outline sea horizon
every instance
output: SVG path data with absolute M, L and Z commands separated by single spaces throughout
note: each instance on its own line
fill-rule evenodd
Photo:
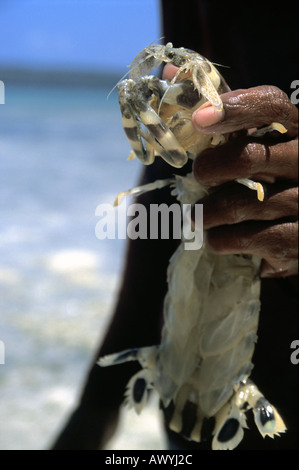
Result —
M 117 83 L 128 70 L 114 69 L 107 70 L 77 67 L 68 67 L 56 66 L 52 67 L 32 65 L 22 65 L 0 64 L 0 79 L 6 84 L 39 85 L 59 85 L 72 86 L 95 87 L 103 87 L 110 86 Z

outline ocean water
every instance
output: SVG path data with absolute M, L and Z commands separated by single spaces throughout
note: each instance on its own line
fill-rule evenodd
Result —
M 109 87 L 85 87 L 12 85 L 5 83 L 5 104 L 0 106 L 0 341 L 4 354 L 0 363 L 0 450 L 47 449 L 68 417 L 76 402 L 95 350 L 103 335 L 112 312 L 122 271 L 125 240 L 98 240 L 95 234 L 97 219 L 94 212 L 99 204 L 112 203 L 117 192 L 135 186 L 141 170 L 141 162 L 126 160 L 130 150 L 122 129 L 116 91 L 107 99 Z M 131 411 L 123 410 L 119 430 L 108 445 L 108 449 L 163 449 L 164 443 L 155 401 L 139 418 Z

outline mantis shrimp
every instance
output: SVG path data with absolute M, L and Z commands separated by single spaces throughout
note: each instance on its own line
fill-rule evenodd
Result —
M 183 413 L 186 406 L 192 404 L 194 411 L 194 421 L 188 438 L 200 443 L 203 423 L 206 418 L 215 417 L 212 444 L 212 450 L 230 450 L 236 448 L 243 438 L 247 411 L 252 409 L 256 425 L 262 436 L 272 437 L 286 431 L 286 426 L 274 406 L 270 404 L 250 378 L 253 365 L 251 361 L 257 339 L 260 304 L 260 280 L 258 274 L 261 260 L 258 256 L 238 255 L 218 255 L 211 252 L 205 244 L 198 250 L 187 250 L 182 242 L 171 258 L 168 269 L 168 292 L 164 300 L 164 321 L 160 345 L 131 349 L 100 358 L 99 365 L 103 367 L 130 361 L 139 361 L 142 368 L 129 381 L 126 392 L 126 400 L 139 414 L 146 403 L 149 390 L 153 388 L 158 392 L 163 408 L 173 407 L 169 426 L 171 430 L 180 433 L 183 428 Z M 223 107 L 220 95 L 230 90 L 224 79 L 212 63 L 196 52 L 183 48 L 174 48 L 172 44 L 161 45 L 151 45 L 142 50 L 135 58 L 130 66 L 129 78 L 118 83 L 119 100 L 124 130 L 132 148 L 130 158 L 138 157 L 145 165 L 151 164 L 158 155 L 173 167 L 181 168 L 206 148 L 223 144 L 232 136 L 226 135 L 202 135 L 193 128 L 191 118 L 193 111 L 207 101 L 218 111 Z M 193 204 L 207 194 L 207 189 L 197 182 L 191 174 L 158 181 L 120 193 L 116 205 L 123 195 L 140 193 L 168 185 L 181 204 Z M 148 74 L 163 62 L 172 64 L 179 68 L 171 82 Z M 239 179 L 235 181 L 256 191 L 259 202 L 263 200 L 263 188 L 261 183 L 246 179 Z M 286 131 L 280 123 L 273 123 L 268 127 L 256 131 L 256 137 L 274 129 L 282 133 Z

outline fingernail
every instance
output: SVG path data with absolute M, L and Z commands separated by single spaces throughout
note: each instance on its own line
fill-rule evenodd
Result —
M 261 269 L 260 276 L 261 278 L 265 278 L 282 277 L 287 276 L 287 272 L 289 272 L 285 269 L 279 268 L 281 269 L 275 269 L 271 267 L 266 267 L 268 268 Z
M 193 124 L 199 129 L 209 127 L 218 123 L 222 120 L 224 116 L 224 110 L 218 111 L 208 102 L 207 102 L 194 112 L 192 117 L 193 121 Z

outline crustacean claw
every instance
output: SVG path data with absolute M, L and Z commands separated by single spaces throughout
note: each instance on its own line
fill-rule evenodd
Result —
M 157 81 L 156 77 L 147 77 L 145 81 L 141 79 L 137 86 L 132 79 L 122 81 L 119 86 L 119 97 L 123 127 L 132 148 L 137 157 L 146 165 L 153 163 L 155 156 L 155 152 L 162 156 L 162 158 L 174 167 L 181 167 L 187 162 L 188 158 L 186 153 L 183 147 L 181 147 L 175 136 L 147 101 L 152 95 L 148 91 L 148 82 L 150 81 L 156 85 L 155 89 L 162 89 L 157 87 L 158 83 L 163 84 L 163 81 Z

